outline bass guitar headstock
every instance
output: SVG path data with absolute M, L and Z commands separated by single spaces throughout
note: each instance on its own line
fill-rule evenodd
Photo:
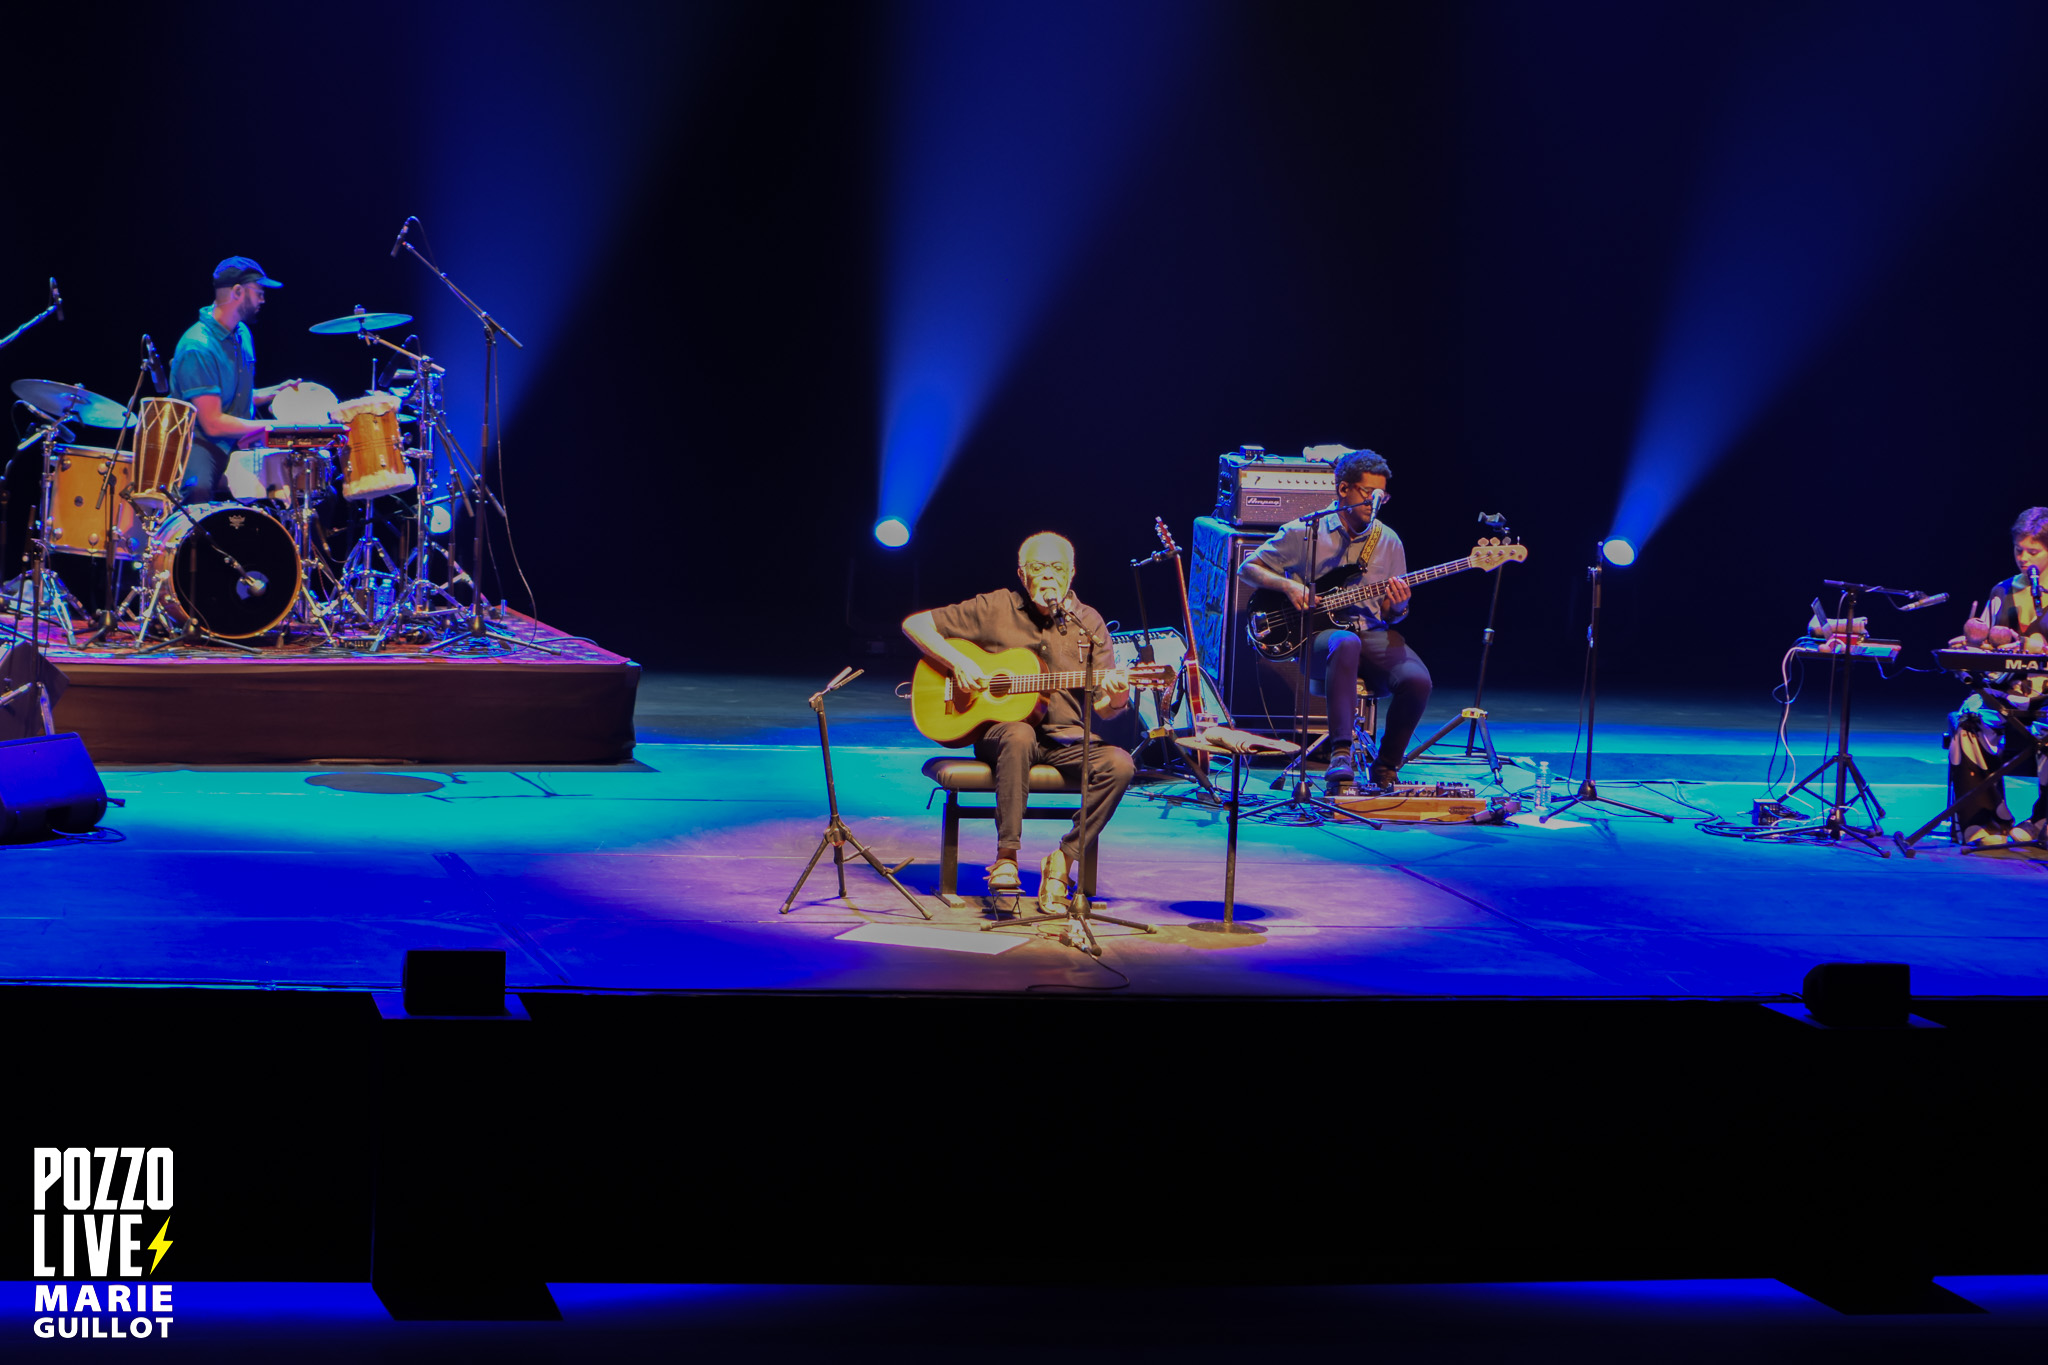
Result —
M 1163 517 L 1155 517 L 1155 531 L 1163 548 L 1168 554 L 1178 557 L 1181 553 L 1168 526 Z
M 1469 562 L 1472 567 L 1489 573 L 1509 562 L 1524 562 L 1529 554 L 1525 545 L 1510 540 L 1488 539 L 1476 543 L 1469 557 Z

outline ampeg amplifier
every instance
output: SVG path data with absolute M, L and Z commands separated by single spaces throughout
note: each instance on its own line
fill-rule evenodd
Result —
M 1329 506 L 1335 499 L 1335 468 L 1323 460 L 1271 454 L 1261 446 L 1249 445 L 1218 456 L 1219 493 L 1214 517 L 1237 527 L 1272 528 Z
M 1240 565 L 1268 539 L 1265 529 L 1236 529 L 1215 518 L 1204 517 L 1195 521 L 1189 569 L 1189 588 L 1197 655 L 1215 682 L 1237 728 L 1259 734 L 1292 737 L 1298 726 L 1318 732 L 1327 728 L 1325 700 L 1304 688 L 1293 655 L 1273 662 L 1264 658 L 1249 644 L 1244 625 L 1244 611 L 1253 589 L 1236 576 Z

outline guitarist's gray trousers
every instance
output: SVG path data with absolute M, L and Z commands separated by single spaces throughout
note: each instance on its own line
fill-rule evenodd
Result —
M 998 858 L 1014 858 L 1021 846 L 1021 830 L 1030 788 L 1030 770 L 1034 764 L 1053 766 L 1070 779 L 1082 766 L 1082 745 L 1047 742 L 1032 723 L 1020 721 L 992 724 L 974 747 L 977 757 L 994 771 Z M 1093 744 L 1086 791 L 1085 827 L 1080 813 L 1060 844 L 1069 866 L 1076 866 L 1084 848 L 1099 836 L 1134 777 L 1136 768 L 1130 754 L 1122 748 L 1098 740 Z

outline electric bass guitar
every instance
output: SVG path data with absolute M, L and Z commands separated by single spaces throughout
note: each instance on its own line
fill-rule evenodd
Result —
M 1357 582 L 1366 570 L 1362 564 L 1333 569 L 1314 582 L 1318 605 L 1305 611 L 1296 608 L 1283 592 L 1268 588 L 1256 589 L 1246 606 L 1246 632 L 1254 649 L 1266 659 L 1279 660 L 1296 652 L 1308 638 L 1334 624 L 1331 614 L 1358 605 L 1377 616 L 1392 580 L 1369 584 Z M 1492 571 L 1509 562 L 1526 561 L 1527 546 L 1488 540 L 1477 543 L 1469 556 L 1399 576 L 1401 580 L 1412 586 L 1471 570 Z
M 951 672 L 920 658 L 912 680 L 910 697 L 914 724 L 926 737 L 946 747 L 964 747 L 978 740 L 989 725 L 1002 722 L 1034 720 L 1043 710 L 1048 692 L 1082 687 L 1085 681 L 1083 671 L 1041 672 L 1038 658 L 1030 649 L 1019 647 L 991 653 L 970 642 L 954 638 L 949 642 L 989 675 L 989 686 L 982 692 L 968 692 L 958 687 Z M 1096 683 L 1115 675 L 1125 676 L 1133 687 L 1163 689 L 1172 686 L 1175 671 L 1170 665 L 1140 663 L 1123 670 L 1095 670 Z

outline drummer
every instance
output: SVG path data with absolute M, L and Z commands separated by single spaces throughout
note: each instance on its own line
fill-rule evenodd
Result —
M 178 340 L 171 367 L 172 395 L 196 406 L 196 428 L 181 495 L 188 504 L 231 499 L 226 480 L 232 450 L 262 445 L 265 432 L 275 423 L 254 418 L 254 408 L 268 405 L 278 393 L 299 386 L 297 378 L 262 390 L 254 387 L 255 353 L 248 323 L 263 307 L 266 289 L 282 287 L 251 258 L 231 255 L 213 269 L 214 300 Z

